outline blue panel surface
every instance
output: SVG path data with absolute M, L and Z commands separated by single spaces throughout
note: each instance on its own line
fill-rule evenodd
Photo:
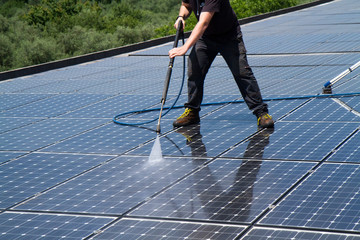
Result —
M 67 94 L 65 95 L 57 95 L 47 99 L 39 101 L 20 107 L 16 108 L 0 113 L 0 117 L 53 117 L 67 112 L 90 104 L 101 100 L 107 97 L 106 95 L 74 94 Z
M 99 85 L 103 83 L 104 82 L 109 81 L 112 79 L 101 78 L 97 79 L 93 79 L 85 78 L 86 79 L 66 80 L 61 80 L 56 82 L 49 85 L 40 86 L 29 89 L 22 91 L 24 93 L 50 93 L 54 94 L 63 93 L 73 93 L 85 88 L 86 88 Z
M 119 95 L 117 96 L 109 96 L 108 98 L 77 110 L 64 114 L 59 117 L 64 118 L 106 118 L 110 119 L 117 114 L 124 112 L 139 110 L 151 107 L 159 103 L 159 96 L 151 95 L 144 95 L 146 96 L 138 95 Z
M 0 97 L 0 110 L 2 111 L 7 110 L 21 106 L 44 99 L 52 97 L 54 95 L 48 94 L 1 94 Z
M 348 141 L 337 150 L 327 161 L 346 162 L 354 162 L 359 163 L 360 161 L 360 132 L 358 131 L 355 135 L 351 137 Z
M 5 152 L 0 152 L 0 164 L 4 162 L 12 160 L 22 155 L 26 154 L 26 152 L 7 152 L 3 151 Z
M 209 219 L 215 221 L 250 223 L 289 187 L 294 183 L 312 167 L 313 163 L 285 162 L 280 162 L 220 160 L 216 160 L 180 182 L 132 212 L 129 215 L 139 216 L 186 219 L 201 220 Z
M 283 120 L 290 121 L 311 121 L 346 122 L 360 122 L 360 113 L 356 114 L 350 111 L 352 107 L 352 109 L 358 112 L 360 112 L 360 96 L 354 97 L 333 98 L 317 99 L 313 99 L 308 103 L 291 114 Z
M 107 121 L 95 119 L 88 120 L 86 119 L 49 119 L 33 124 L 19 128 L 15 130 L 0 134 L 0 140 L 2 144 L 0 146 L 0 150 L 35 150 L 42 147 L 52 144 L 61 140 L 72 136 L 95 127 L 101 125 Z
M 57 81 L 52 79 L 40 80 L 36 77 L 32 76 L 31 76 L 20 77 L 22 78 L 12 79 L 1 83 L 0 93 L 18 93 L 22 91 L 27 89 L 32 88 L 35 86 L 50 84 L 51 84 Z
M 113 218 L 105 217 L 70 216 L 63 215 L 59 215 L 23 213 L 24 214 L 6 212 L 0 214 L 0 239 L 26 239 L 30 240 L 45 239 L 49 240 L 64 239 L 82 239 L 88 236 L 113 220 Z
M 99 164 L 111 158 L 112 157 L 107 156 L 75 155 L 57 154 L 38 154 L 34 153 L 0 166 L 0 208 L 6 208 L 11 206 L 32 196 L 58 184 Z
M 349 93 L 354 92 L 359 93 L 360 91 L 359 80 L 360 82 L 360 74 L 354 75 L 355 74 L 350 75 L 350 73 L 348 76 L 341 80 L 333 86 L 333 92 L 336 93 Z M 360 69 L 356 70 L 359 71 L 360 71 Z M 360 60 L 360 57 L 359 58 Z
M 202 163 L 197 163 L 187 159 L 165 159 L 157 161 L 152 161 L 147 157 L 120 157 L 105 164 L 56 188 L 25 203 L 16 208 L 26 210 L 44 210 L 51 211 L 93 213 L 103 213 L 120 215 L 133 208 L 139 204 L 176 181 L 180 178 L 199 166 Z
M 0 134 L 28 125 L 38 122 L 42 121 L 46 118 L 20 118 L 22 117 L 16 118 L 1 118 L 0 116 Z
M 106 125 L 87 132 L 55 144 L 45 149 L 45 151 L 56 152 L 65 152 L 88 153 L 115 154 L 120 154 L 145 142 L 156 136 L 156 133 L 143 128 L 118 125 L 111 123 Z M 126 141 L 119 141 L 119 139 L 126 139 Z

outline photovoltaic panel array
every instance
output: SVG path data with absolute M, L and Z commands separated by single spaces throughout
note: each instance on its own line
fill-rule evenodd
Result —
M 182 106 L 187 100 L 187 85 L 180 93 L 187 58 L 176 57 L 165 107 L 171 107 L 180 91 L 177 107 L 161 118 L 161 135 L 155 132 L 161 99 L 172 42 L 137 51 L 0 82 L 0 239 L 248 239 L 326 239 L 351 240 L 360 239 L 359 163 L 360 155 L 360 69 L 354 70 L 332 86 L 333 95 L 323 94 L 323 85 L 360 61 L 360 32 L 358 27 L 360 16 L 360 2 L 356 0 L 338 0 L 242 25 L 242 29 L 250 64 L 260 86 L 262 95 L 275 121 L 275 129 L 258 129 L 255 117 L 244 102 L 224 59 L 218 54 L 206 77 L 203 103 L 212 103 L 202 106 L 200 113 L 201 123 L 174 129 L 171 123 L 184 111 Z M 112 118 L 118 114 L 131 111 L 117 120 L 129 123 L 156 120 L 140 126 L 126 126 L 113 123 Z M 157 135 L 163 157 L 156 159 L 149 158 Z M 137 114 L 142 109 L 156 109 L 149 112 Z

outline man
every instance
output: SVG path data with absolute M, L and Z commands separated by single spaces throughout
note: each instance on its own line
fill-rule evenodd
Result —
M 179 15 L 174 25 L 176 29 L 180 20 L 185 27 L 185 21 L 193 11 L 196 16 L 198 21 L 187 41 L 183 46 L 171 49 L 169 53 L 170 58 L 185 55 L 188 50 L 193 47 L 189 55 L 188 68 L 188 101 L 185 105 L 185 112 L 177 119 L 173 123 L 174 127 L 186 126 L 200 122 L 199 112 L 201 103 L 203 98 L 203 90 L 205 77 L 215 57 L 219 53 L 223 56 L 232 73 L 242 95 L 249 108 L 256 116 L 258 120 L 258 126 L 261 128 L 270 128 L 274 126 L 274 122 L 272 118 L 268 113 L 267 105 L 263 101 L 258 84 L 248 63 L 240 26 L 236 16 L 228 0 L 182 0 L 182 4 L 180 8 Z

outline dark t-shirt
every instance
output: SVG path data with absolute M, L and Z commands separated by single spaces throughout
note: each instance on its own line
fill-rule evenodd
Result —
M 204 33 L 204 36 L 220 38 L 231 38 L 235 37 L 240 34 L 240 26 L 237 17 L 230 4 L 229 0 L 181 0 L 185 3 L 189 3 L 198 20 L 201 12 L 215 12 L 213 17 L 208 27 Z

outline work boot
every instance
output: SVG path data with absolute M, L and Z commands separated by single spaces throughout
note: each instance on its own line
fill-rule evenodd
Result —
M 189 126 L 187 125 L 195 124 L 200 122 L 199 111 L 194 109 L 188 108 L 186 108 L 183 114 L 174 121 L 173 124 L 174 127 Z
M 274 122 L 272 118 L 269 114 L 265 112 L 265 113 L 260 114 L 258 117 L 257 123 L 259 128 L 273 128 L 274 126 Z

